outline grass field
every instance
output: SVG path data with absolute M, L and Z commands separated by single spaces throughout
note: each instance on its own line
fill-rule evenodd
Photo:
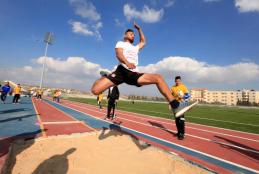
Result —
M 259 109 L 247 108 L 228 107 L 220 106 L 197 106 L 190 111 L 186 113 L 185 117 L 188 122 L 198 123 L 200 124 L 213 126 L 230 129 L 253 133 L 259 134 Z M 172 114 L 168 109 L 168 105 L 165 103 L 158 103 L 136 102 L 133 104 L 129 101 L 119 101 L 118 105 L 118 109 L 132 112 L 144 114 L 158 117 L 169 118 L 173 118 Z M 86 103 L 96 105 L 97 103 L 95 99 L 77 98 L 68 98 L 69 100 Z M 104 106 L 106 106 L 106 102 L 104 99 Z

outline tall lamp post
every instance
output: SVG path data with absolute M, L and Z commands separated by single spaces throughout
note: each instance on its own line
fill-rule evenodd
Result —
M 42 89 L 43 80 L 45 69 L 46 59 L 48 47 L 49 44 L 50 46 L 53 42 L 53 33 L 49 32 L 47 32 L 45 36 L 44 42 L 46 43 L 44 58 L 43 63 L 41 78 L 40 85 L 40 89 Z

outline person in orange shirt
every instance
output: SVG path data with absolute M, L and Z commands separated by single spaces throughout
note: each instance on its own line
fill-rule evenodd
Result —
M 40 88 L 37 92 L 37 99 L 41 99 L 40 100 L 42 99 L 43 90 L 41 89 Z
M 57 90 L 55 93 L 55 97 L 57 102 L 59 103 L 60 102 L 60 98 L 62 93 L 61 94 L 61 90 Z
M 19 83 L 13 90 L 14 95 L 13 100 L 13 104 L 17 104 L 19 99 L 20 99 L 21 91 L 21 87 Z
M 103 109 L 102 108 L 102 107 L 103 93 L 100 93 L 97 97 L 97 103 L 99 107 L 99 110 Z
M 172 94 L 177 101 L 178 103 L 178 107 L 174 110 L 176 113 L 178 108 L 180 109 L 182 106 L 186 106 L 188 105 L 188 101 L 190 97 L 190 95 L 186 86 L 182 83 L 181 78 L 180 76 L 176 76 L 175 79 L 175 84 L 171 89 Z M 185 120 L 184 115 L 182 115 L 178 117 L 175 117 L 175 121 L 177 129 L 177 136 L 179 140 L 183 140 L 184 139 L 185 129 Z

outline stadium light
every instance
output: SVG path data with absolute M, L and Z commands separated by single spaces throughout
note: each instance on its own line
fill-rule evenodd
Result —
M 53 34 L 54 33 L 48 32 L 47 32 L 45 36 L 44 42 L 46 43 L 44 58 L 43 63 L 41 78 L 40 85 L 40 89 L 42 89 L 43 79 L 45 70 L 46 58 L 47 54 L 48 46 L 49 45 L 53 44 L 53 39 L 54 41 Z

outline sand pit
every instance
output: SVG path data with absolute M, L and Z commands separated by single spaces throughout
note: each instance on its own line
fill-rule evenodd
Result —
M 6 165 L 5 174 L 58 174 L 110 174 L 183 174 L 197 173 L 202 174 L 209 173 L 208 171 L 191 164 L 178 157 L 148 145 L 129 136 L 113 130 L 103 130 L 103 131 L 85 134 L 81 134 L 66 136 L 50 137 L 45 139 L 41 139 L 26 141 L 22 143 L 16 143 L 12 145 L 12 150 Z

